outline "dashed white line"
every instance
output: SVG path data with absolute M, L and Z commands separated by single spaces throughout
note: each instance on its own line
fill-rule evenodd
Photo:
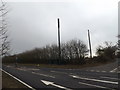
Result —
M 35 70 L 36 71 L 41 69 L 32 69 L 30 70 Z
M 116 72 L 119 73 L 120 73 L 120 71 Z
M 63 72 L 55 71 L 51 71 L 49 72 L 59 73 L 63 74 L 67 74 L 69 73 Z
M 112 70 L 109 72 L 114 72 L 118 69 L 116 68 Z
M 96 72 L 101 72 L 97 70 Z
M 18 70 L 27 71 L 27 70 L 21 68 L 17 68 Z
M 13 67 L 11 66 L 5 66 L 8 67 Z
M 31 70 L 33 70 L 36 71 L 41 69 L 28 68 L 18 68 L 16 69 L 26 71 Z
M 95 70 L 89 70 L 93 72 Z
M 108 71 L 104 71 L 94 70 L 87 70 L 85 71 L 97 72 L 106 72 Z
M 2 69 L 2 71 L 9 75 L 10 76 L 24 85 L 33 90 L 37 90 L 35 89 L 29 85 L 17 78 L 6 71 Z
M 64 69 L 67 70 L 75 70 L 73 69 Z
M 55 78 L 55 76 L 52 76 L 44 74 L 32 72 L 34 74 L 43 76 L 53 78 Z
M 101 78 L 106 78 L 116 80 L 120 80 L 118 78 L 114 78 L 108 77 L 102 77 L 101 75 Z
M 113 84 L 118 84 L 118 82 L 107 81 L 103 80 L 95 79 L 91 78 L 93 79 L 90 78 L 86 78 L 73 75 L 68 75 L 71 76 L 74 78 L 82 79 L 87 80 L 95 81 L 100 82 Z
M 105 88 L 109 89 L 109 88 L 97 85 L 90 84 L 81 82 L 78 83 L 81 84 L 82 84 L 95 87 L 101 88 Z
M 107 72 L 105 71 L 100 71 L 103 72 Z

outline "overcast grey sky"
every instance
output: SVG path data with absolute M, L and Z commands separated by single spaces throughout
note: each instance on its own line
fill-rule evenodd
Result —
M 118 0 L 79 0 L 79 2 L 28 2 L 8 2 L 8 4 L 10 11 L 8 14 L 8 24 L 9 24 L 8 28 L 10 33 L 11 45 L 12 53 L 19 53 L 23 52 L 27 50 L 30 50 L 36 47 L 42 47 L 48 44 L 57 44 L 57 20 L 58 16 L 60 18 L 61 34 L 61 42 L 65 42 L 70 40 L 73 39 L 78 39 L 83 40 L 88 46 L 88 41 L 87 32 L 88 28 L 90 30 L 93 52 L 95 52 L 95 48 L 99 45 L 102 45 L 104 41 L 110 41 L 114 43 L 118 42 L 117 41 L 118 27 Z

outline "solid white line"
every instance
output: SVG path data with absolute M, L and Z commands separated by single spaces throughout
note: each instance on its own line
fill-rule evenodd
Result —
M 96 79 L 86 78 L 77 76 L 71 75 L 69 76 L 72 76 L 73 78 L 77 78 L 81 79 L 94 81 L 106 83 L 117 84 L 119 83 L 117 82 L 108 81 Z
M 32 72 L 34 74 L 43 76 L 53 78 L 55 78 L 55 76 L 52 76 L 44 74 Z
M 2 69 L 2 71 L 9 75 L 10 76 L 24 85 L 33 90 L 37 90 L 35 89 L 29 85 L 17 78 L 6 71 Z
M 102 88 L 104 88 L 111 89 L 109 88 L 97 85 L 90 84 L 81 82 L 78 83 L 81 84 L 82 84 L 95 87 Z

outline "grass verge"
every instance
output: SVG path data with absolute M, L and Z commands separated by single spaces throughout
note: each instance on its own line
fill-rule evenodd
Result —
M 114 63 L 112 62 L 108 62 L 106 63 L 89 63 L 82 65 L 68 65 L 70 64 L 66 65 L 62 65 L 50 64 L 18 64 L 19 67 L 19 65 L 22 66 L 35 66 L 41 68 L 57 68 L 70 69 L 79 69 L 83 68 L 92 67 L 104 65 L 111 63 Z
M 2 73 L 2 86 L 3 90 L 5 89 L 12 88 L 17 88 L 15 89 L 19 88 L 23 88 L 27 89 L 28 88 L 21 83 L 16 80 L 10 76 L 3 72 Z

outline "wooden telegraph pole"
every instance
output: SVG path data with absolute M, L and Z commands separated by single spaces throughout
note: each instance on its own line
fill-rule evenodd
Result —
M 92 54 L 91 45 L 90 34 L 88 29 L 88 38 L 89 42 L 90 54 L 90 58 L 92 58 Z
M 58 17 L 58 43 L 59 47 L 58 45 L 59 49 L 59 55 L 58 64 L 60 64 L 61 58 L 61 51 L 60 38 L 60 22 Z

